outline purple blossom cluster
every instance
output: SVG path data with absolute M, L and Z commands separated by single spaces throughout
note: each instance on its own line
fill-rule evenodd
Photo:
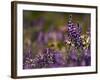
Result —
M 68 23 L 68 27 L 67 25 L 68 29 L 68 36 L 69 36 L 71 40 L 77 48 L 81 47 L 82 48 L 83 47 L 81 37 L 81 28 L 78 23 L 77 25 L 73 24 L 72 20 L 72 16 L 70 16 Z
M 54 49 L 47 48 L 45 49 L 44 49 L 42 54 L 37 54 L 34 59 L 30 57 L 32 53 L 31 54 L 29 53 L 26 54 L 24 58 L 24 66 L 23 64 L 24 68 L 24 69 L 28 69 L 37 68 L 47 68 L 56 67 L 60 67 L 65 66 L 65 62 L 63 58 L 61 53 L 58 52 L 53 50 Z M 30 56 L 27 56 L 28 55 Z

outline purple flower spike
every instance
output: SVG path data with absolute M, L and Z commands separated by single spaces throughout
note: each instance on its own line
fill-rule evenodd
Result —
M 82 48 L 82 44 L 83 46 L 82 41 L 80 36 L 81 32 L 81 29 L 79 25 L 74 25 L 72 22 L 72 16 L 70 16 L 68 23 L 68 27 L 67 25 L 68 29 L 68 35 L 71 39 L 71 40 L 75 45 L 77 48 Z

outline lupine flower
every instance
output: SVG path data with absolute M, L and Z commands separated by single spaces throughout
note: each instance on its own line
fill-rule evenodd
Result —
M 80 29 L 79 25 L 74 25 L 72 22 L 72 16 L 70 16 L 68 23 L 68 27 L 67 25 L 68 29 L 68 35 L 71 39 L 74 44 L 77 48 L 81 47 L 82 49 L 82 41 L 80 35 L 81 31 L 81 27 Z

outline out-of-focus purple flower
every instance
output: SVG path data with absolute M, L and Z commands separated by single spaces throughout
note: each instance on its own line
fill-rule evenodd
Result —
M 27 53 L 24 53 L 23 60 L 23 69 L 31 69 L 32 68 L 32 64 L 33 60 L 31 48 L 30 47 L 28 51 L 25 52 Z
M 79 66 L 90 66 L 91 64 L 91 57 L 90 50 L 88 49 L 84 49 L 83 52 L 80 57 L 78 61 L 79 61 Z
M 81 61 L 81 66 L 86 66 L 86 63 L 84 59 L 82 60 Z
M 87 66 L 91 65 L 91 56 L 89 48 L 88 50 L 87 48 L 84 52 L 84 59 L 86 63 L 86 67 Z
M 49 48 L 45 48 L 47 49 L 44 49 L 42 54 L 40 56 L 39 54 L 34 58 L 34 62 L 33 62 L 35 65 L 36 66 L 32 68 L 50 68 L 57 67 L 61 67 L 65 66 L 65 63 L 61 53 L 59 52 L 57 52 Z
M 45 58 L 46 60 L 47 58 L 48 67 L 55 67 L 56 66 L 57 67 L 61 67 L 62 66 L 63 67 L 65 63 L 62 55 L 60 52 L 54 51 L 51 49 L 47 49 L 47 54 L 44 54 Z M 53 66 L 51 66 L 51 65 L 52 65 Z
M 38 26 L 42 27 L 44 25 L 45 21 L 42 17 L 38 19 L 37 24 Z
M 56 36 L 57 38 L 57 40 L 63 40 L 64 36 L 62 33 L 63 32 L 57 32 Z
M 46 67 L 45 62 L 43 58 L 43 55 L 37 54 L 39 55 L 35 55 L 37 56 L 34 58 L 33 64 L 34 64 L 36 65 L 32 68 L 41 68 Z
M 31 22 L 32 23 L 30 23 L 32 27 L 36 27 L 36 26 L 41 28 L 41 26 L 42 28 L 45 22 L 45 21 L 42 17 L 40 18 L 35 20 L 34 18 Z
M 72 66 L 73 67 L 78 65 L 78 57 L 76 49 L 72 49 L 69 54 L 68 57 L 67 62 L 68 60 L 68 66 Z
M 39 32 L 39 34 L 37 40 L 39 44 L 43 44 L 42 45 L 47 43 L 49 38 L 48 37 L 48 33 Z
M 78 57 L 77 56 L 77 51 L 74 49 L 72 49 L 69 54 L 69 58 L 74 61 L 77 61 Z
M 38 39 L 36 40 L 40 43 L 44 41 L 44 36 L 43 32 L 39 32 Z
M 65 66 L 65 60 L 63 59 L 63 55 L 59 52 L 56 51 L 54 54 L 54 61 L 55 59 L 54 64 L 58 64 L 58 68 L 60 66 Z

